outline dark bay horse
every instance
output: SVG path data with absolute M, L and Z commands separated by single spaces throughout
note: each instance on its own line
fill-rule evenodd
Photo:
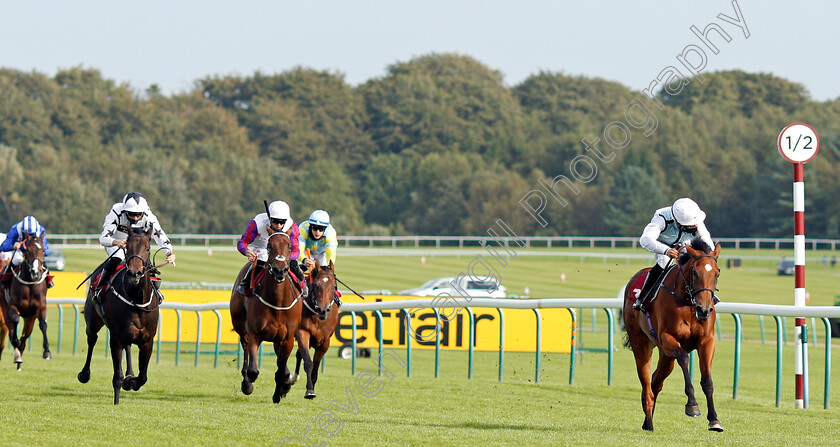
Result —
M 305 398 L 310 399 L 317 397 L 314 388 L 318 378 L 318 370 L 321 361 L 330 346 L 330 341 L 338 322 L 338 305 L 335 300 L 336 280 L 333 264 L 331 260 L 328 266 L 322 267 L 316 262 L 311 274 L 312 284 L 309 295 L 304 300 L 304 307 L 302 311 L 301 322 L 296 335 L 298 346 L 295 371 L 292 382 L 296 382 L 299 376 L 301 361 L 303 361 L 307 379 Z M 315 349 L 314 359 L 310 355 L 310 347 Z
M 624 345 L 631 348 L 635 357 L 638 376 L 642 386 L 642 405 L 645 415 L 643 429 L 653 431 L 653 415 L 657 396 L 662 389 L 664 380 L 673 371 L 675 359 L 682 370 L 688 399 L 685 409 L 687 415 L 695 417 L 701 414 L 694 396 L 694 389 L 689 376 L 689 352 L 696 349 L 698 353 L 701 376 L 701 387 L 706 397 L 708 429 L 714 431 L 723 431 L 714 407 L 711 368 L 715 350 L 714 329 L 716 314 L 714 310 L 714 293 L 720 272 L 717 261 L 721 248 L 719 243 L 713 250 L 696 237 L 685 248 L 686 252 L 680 255 L 678 265 L 667 273 L 662 285 L 655 293 L 655 298 L 648 307 L 648 314 L 634 310 L 632 306 L 635 299 L 633 285 L 650 269 L 644 269 L 636 273 L 625 288 L 624 317 L 627 334 Z M 652 376 L 650 370 L 653 347 L 659 347 L 659 359 L 657 367 Z
M 114 276 L 109 287 L 101 293 L 101 307 L 93 301 L 92 290 L 89 290 L 84 310 L 87 329 L 88 352 L 85 364 L 78 376 L 79 382 L 86 383 L 90 380 L 90 365 L 92 353 L 98 337 L 99 330 L 106 324 L 111 332 L 110 345 L 114 371 L 112 382 L 114 389 L 114 405 L 119 404 L 120 390 L 137 390 L 147 382 L 147 372 L 152 352 L 159 319 L 159 297 L 152 287 L 150 275 L 156 271 L 150 260 L 150 241 L 153 229 L 146 231 L 132 229 L 126 242 L 124 263 Z M 133 343 L 139 347 L 139 376 L 135 377 L 131 366 L 130 347 Z M 125 349 L 127 357 L 127 375 L 123 377 L 122 364 L 122 354 Z
M 2 302 L 3 317 L 8 327 L 8 331 L 11 344 L 14 349 L 14 360 L 19 369 L 22 362 L 22 353 L 33 330 L 35 318 L 39 323 L 39 327 L 43 335 L 43 359 L 51 359 L 47 334 L 47 305 L 46 301 L 47 287 L 47 270 L 44 264 L 44 246 L 43 242 L 44 234 L 38 237 L 30 234 L 23 240 L 19 249 L 24 255 L 23 260 L 17 269 L 8 266 L 13 276 L 9 290 L 5 291 L 5 296 Z M 17 329 L 21 318 L 25 319 L 21 337 L 18 338 Z
M 231 296 L 230 309 L 234 329 L 238 334 L 244 352 L 242 372 L 243 378 L 241 389 L 244 394 L 249 395 L 253 392 L 253 383 L 259 375 L 257 352 L 262 341 L 273 342 L 277 361 L 277 370 L 275 374 L 276 387 L 271 401 L 278 403 L 288 392 L 291 386 L 290 375 L 287 362 L 294 345 L 294 337 L 301 319 L 301 296 L 289 274 L 289 264 L 291 253 L 291 242 L 289 232 L 275 232 L 269 225 L 268 230 L 268 260 L 265 267 L 266 273 L 261 282 L 261 288 L 257 288 L 248 296 L 241 295 L 234 289 Z M 240 271 L 234 284 L 239 284 L 242 278 L 247 273 L 247 263 Z
M 8 328 L 5 322 L 4 312 L 2 309 L 5 304 L 5 297 L 4 293 L 0 293 L 4 296 L 0 296 L 0 357 L 2 357 L 2 352 L 5 347 L 5 340 L 8 334 Z M 7 264 L 9 264 L 9 260 L 0 259 L 0 272 L 2 272 Z

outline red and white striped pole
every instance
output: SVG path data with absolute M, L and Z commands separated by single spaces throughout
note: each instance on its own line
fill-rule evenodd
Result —
M 793 163 L 794 171 L 793 196 L 794 226 L 795 289 L 794 294 L 795 306 L 806 306 L 805 272 L 804 191 L 804 163 L 808 162 L 817 154 L 819 147 L 819 139 L 814 129 L 809 125 L 802 123 L 794 123 L 784 128 L 780 134 L 777 142 L 780 153 L 784 158 Z M 808 408 L 808 388 L 807 347 L 805 338 L 807 331 L 804 318 L 798 316 L 795 320 L 795 408 Z
M 795 270 L 795 288 L 794 292 L 795 306 L 806 306 L 805 273 L 805 247 L 804 224 L 804 167 L 802 163 L 794 163 L 793 199 L 794 219 L 794 248 Z M 805 324 L 805 318 L 798 316 L 795 320 L 795 330 L 794 334 L 795 346 L 795 408 L 807 408 L 805 397 L 808 393 L 806 382 L 807 371 L 804 366 L 802 331 Z

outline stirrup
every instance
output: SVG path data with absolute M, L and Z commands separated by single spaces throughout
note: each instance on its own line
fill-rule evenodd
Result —
M 646 309 L 642 300 L 637 299 L 634 303 L 632 307 L 634 310 L 642 312 L 646 312 Z

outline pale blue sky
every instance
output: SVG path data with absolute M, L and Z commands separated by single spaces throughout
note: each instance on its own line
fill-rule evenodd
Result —
M 730 0 L 567 1 L 525 0 L 323 1 L 319 2 L 186 0 L 121 1 L 117 0 L 58 1 L 50 0 L 29 2 L 0 0 L 0 66 L 54 74 L 57 69 L 80 65 L 101 70 L 104 76 L 142 90 L 155 82 L 167 93 L 189 90 L 195 80 L 211 74 L 279 73 L 298 65 L 341 72 L 352 86 L 385 74 L 387 65 L 432 52 L 456 52 L 469 55 L 504 74 L 506 84 L 513 85 L 542 70 L 614 80 L 637 90 L 645 88 L 664 67 L 677 64 L 676 57 L 688 44 L 700 44 L 688 27 L 704 28 L 714 20 L 733 38 L 728 44 L 714 36 L 721 53 L 708 55 L 706 71 L 734 69 L 774 74 L 803 84 L 817 101 L 839 98 L 837 45 L 840 41 L 840 2 L 808 0 L 786 1 L 738 0 L 738 4 L 751 34 L 747 40 L 739 29 L 716 18 L 721 13 L 736 17 Z

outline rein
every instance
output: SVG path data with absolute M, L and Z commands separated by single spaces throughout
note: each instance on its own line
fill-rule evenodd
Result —
M 266 269 L 276 283 L 281 284 L 285 281 L 288 271 L 288 267 L 284 269 L 277 269 L 269 260 Z M 270 308 L 277 311 L 285 311 L 291 309 L 303 295 L 302 292 L 298 294 L 289 306 L 285 307 L 276 306 L 268 302 L 260 295 L 253 290 L 253 295 L 257 297 L 261 303 Z M 291 237 L 287 234 L 283 232 L 274 232 L 268 238 L 268 240 L 277 235 L 284 235 L 291 243 Z M 282 255 L 277 255 L 273 260 L 284 261 L 287 259 Z
M 706 291 L 710 291 L 714 297 L 715 289 L 707 288 L 693 289 L 693 278 L 690 280 L 686 279 L 685 274 L 680 267 L 678 275 L 675 275 L 674 286 L 674 290 L 673 291 L 663 284 L 662 287 L 678 301 L 683 304 L 695 307 L 697 306 L 695 297 L 699 292 Z M 689 301 L 687 302 L 682 298 L 676 295 L 675 290 L 677 290 L 677 282 L 680 276 L 682 277 L 685 284 L 685 290 L 689 297 Z M 691 265 L 697 260 L 704 257 L 714 258 L 716 263 L 716 258 L 710 254 L 704 254 L 693 258 L 688 265 L 688 270 L 691 270 Z
M 328 276 L 332 277 L 337 280 L 337 278 L 334 273 L 328 271 L 322 270 L 312 279 L 313 288 L 310 291 L 310 295 L 313 302 L 312 304 L 309 303 L 306 296 L 303 300 L 303 303 L 312 313 L 316 315 L 320 313 L 314 309 L 314 296 L 315 288 L 314 286 L 317 279 L 322 276 Z M 330 302 L 330 306 L 334 300 L 333 298 Z
M 13 268 L 13 265 L 9 268 L 12 272 L 13 276 L 23 285 L 35 285 L 40 284 L 46 280 L 46 270 L 43 265 L 43 261 L 41 261 L 41 267 L 39 271 L 38 279 L 30 281 L 26 281 L 21 278 L 18 274 L 17 269 Z M 15 250 L 23 252 L 26 251 L 28 239 L 21 244 L 21 249 Z M 25 258 L 23 262 L 29 270 L 32 270 L 29 262 Z

